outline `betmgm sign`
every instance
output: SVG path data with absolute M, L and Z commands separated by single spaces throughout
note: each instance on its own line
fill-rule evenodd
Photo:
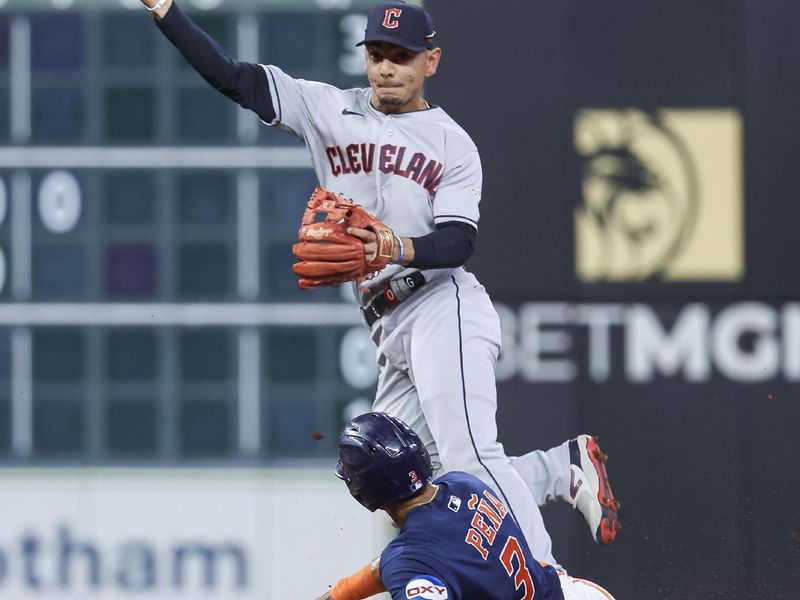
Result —
M 724 380 L 743 384 L 770 381 L 800 382 L 800 302 L 776 306 L 762 302 L 742 301 L 719 306 L 700 302 L 675 305 L 635 303 L 553 303 L 531 302 L 512 307 L 502 304 L 496 305 L 502 327 L 503 349 L 496 368 L 499 382 L 515 378 L 528 382 L 569 382 L 584 380 L 600 383 L 614 380 L 640 384 L 669 380 L 695 384 Z

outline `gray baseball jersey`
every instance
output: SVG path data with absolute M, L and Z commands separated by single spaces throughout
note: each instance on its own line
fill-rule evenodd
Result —
M 459 221 L 477 227 L 481 194 L 482 172 L 477 148 L 466 132 L 439 106 L 421 111 L 387 115 L 377 110 L 370 104 L 370 88 L 342 90 L 324 83 L 292 78 L 275 66 L 265 66 L 276 115 L 273 125 L 305 141 L 321 186 L 353 200 L 388 225 L 400 237 L 418 237 L 433 232 L 437 223 Z M 398 265 L 391 265 L 369 283 L 373 285 L 404 270 Z

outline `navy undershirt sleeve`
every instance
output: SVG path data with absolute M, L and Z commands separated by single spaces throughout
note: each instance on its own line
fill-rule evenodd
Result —
M 156 24 L 161 31 L 200 75 L 217 90 L 242 106 L 255 112 L 263 121 L 270 123 L 276 118 L 266 74 L 262 67 L 258 65 L 234 60 L 210 37 L 190 20 L 174 1 L 166 15 Z
M 436 231 L 421 237 L 411 238 L 414 245 L 414 258 L 408 265 L 419 269 L 455 267 L 463 265 L 472 256 L 477 239 L 477 231 L 475 227 L 461 222 L 450 221 L 437 225 Z

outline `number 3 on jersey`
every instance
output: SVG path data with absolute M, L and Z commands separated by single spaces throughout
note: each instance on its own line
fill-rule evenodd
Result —
M 524 586 L 525 592 L 521 600 L 533 600 L 535 591 L 532 577 L 527 567 L 523 552 L 517 539 L 513 536 L 509 536 L 502 550 L 499 558 L 505 569 L 508 575 L 514 577 L 515 589 L 519 590 L 521 586 Z M 514 559 L 516 558 L 517 568 L 515 573 Z

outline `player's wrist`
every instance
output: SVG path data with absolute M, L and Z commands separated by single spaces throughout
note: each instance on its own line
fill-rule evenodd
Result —
M 405 249 L 403 240 L 399 235 L 394 234 L 394 247 L 391 262 L 397 264 L 402 264 L 404 260 L 405 256 Z
M 161 19 L 165 16 L 172 4 L 172 0 L 142 0 L 143 4 L 148 11 L 152 13 L 157 20 Z

